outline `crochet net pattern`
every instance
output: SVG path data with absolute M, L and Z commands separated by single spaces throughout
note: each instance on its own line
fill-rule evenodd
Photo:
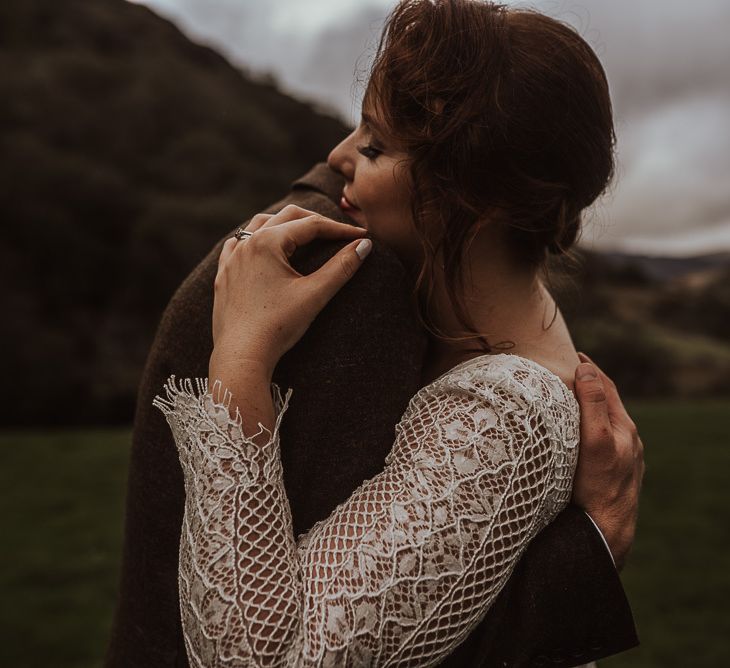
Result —
M 293 389 L 283 399 L 278 385 L 271 383 L 276 417 L 273 433 L 261 424 L 255 436 L 244 435 L 239 412 L 231 417 L 229 391 L 216 401 L 205 379 L 176 381 L 173 374 L 164 385 L 166 398 L 157 396 L 153 402 L 164 414 L 174 435 L 184 476 L 186 499 L 179 554 L 179 588 L 182 623 L 189 662 L 195 667 L 433 666 L 451 652 L 483 618 L 530 541 L 569 501 L 579 438 L 579 407 L 571 391 L 552 372 L 525 358 L 504 354 L 479 356 L 458 365 L 415 394 L 395 429 L 395 440 L 383 471 L 362 483 L 348 499 L 306 533 L 295 537 L 282 475 L 279 432 Z M 263 448 L 253 440 L 265 432 L 269 440 Z

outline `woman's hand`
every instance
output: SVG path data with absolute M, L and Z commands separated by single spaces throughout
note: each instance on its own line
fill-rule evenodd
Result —
M 219 260 L 215 286 L 212 327 L 214 346 L 210 367 L 242 369 L 252 365 L 262 369 L 270 376 L 279 360 L 303 335 L 315 317 L 357 270 L 370 249 L 372 241 L 362 239 L 367 230 L 352 225 L 339 223 L 316 213 L 290 204 L 276 215 L 260 214 L 254 216 L 246 229 L 256 233 L 247 240 L 228 239 L 224 244 Z M 342 249 L 318 270 L 307 276 L 298 273 L 289 263 L 289 258 L 299 246 L 305 245 L 317 237 L 356 240 Z M 362 260 L 354 249 L 361 243 Z

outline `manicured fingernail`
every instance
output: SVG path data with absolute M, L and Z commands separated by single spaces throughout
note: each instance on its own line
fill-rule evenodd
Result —
M 597 377 L 597 373 L 595 368 L 592 364 L 588 363 L 583 363 L 578 366 L 576 374 L 578 380 L 591 380 Z
M 370 239 L 362 239 L 356 247 L 355 250 L 361 260 L 364 260 L 370 252 L 372 247 L 372 243 Z

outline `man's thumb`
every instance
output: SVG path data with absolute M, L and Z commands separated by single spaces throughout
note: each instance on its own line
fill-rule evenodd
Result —
M 576 392 L 580 404 L 586 403 L 589 404 L 602 402 L 606 402 L 606 395 L 602 380 L 595 366 L 589 363 L 581 363 L 576 370 L 575 382 Z

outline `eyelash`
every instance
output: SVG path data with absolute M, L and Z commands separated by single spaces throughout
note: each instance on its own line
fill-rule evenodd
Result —
M 383 152 L 376 148 L 371 144 L 365 145 L 367 146 L 358 147 L 358 151 L 367 158 L 372 161 L 373 161 Z

